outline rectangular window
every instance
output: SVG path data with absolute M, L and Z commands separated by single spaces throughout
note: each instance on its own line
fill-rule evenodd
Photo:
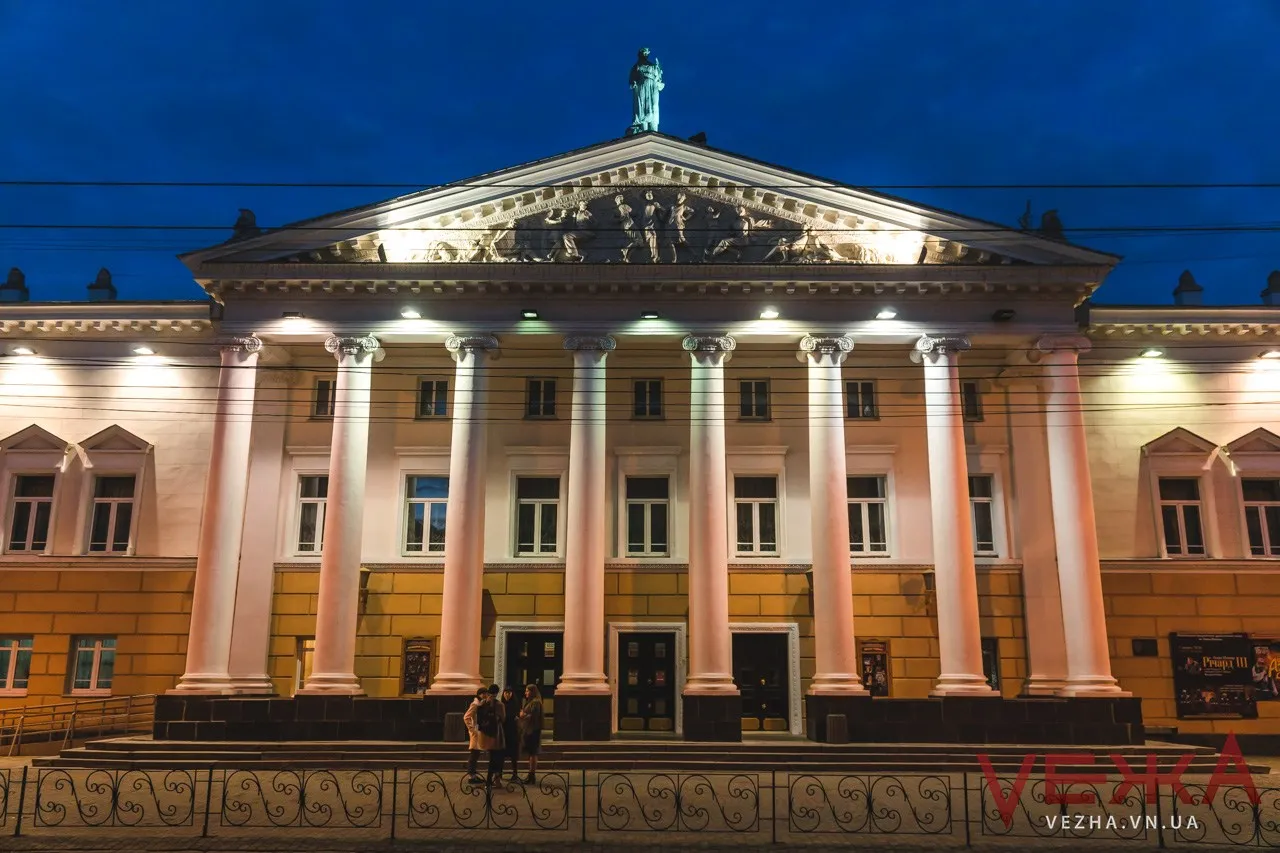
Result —
M 1206 550 L 1201 518 L 1201 510 L 1198 479 L 1193 478 L 1160 478 L 1158 483 L 1161 519 L 1166 556 L 1205 556 Z
M 558 509 L 560 490 L 560 479 L 556 477 L 518 477 L 517 483 L 516 530 L 516 555 L 552 555 L 557 553 Z
M 528 379 L 527 383 L 526 402 L 526 418 L 551 418 L 556 416 L 556 379 Z
M 634 382 L 634 399 L 633 414 L 635 418 L 659 418 L 663 417 L 662 400 L 662 381 L 655 379 L 641 379 Z
M 631 556 L 666 556 L 669 552 L 669 477 L 630 477 L 626 477 L 626 532 L 627 538 L 626 555 Z
M 1243 479 L 1242 486 L 1250 551 L 1252 556 L 1263 557 L 1280 557 L 1280 479 Z
M 83 636 L 74 638 L 72 649 L 72 663 L 70 673 L 70 693 L 111 691 L 115 659 L 116 637 Z
M 406 481 L 407 515 L 404 552 L 408 554 L 443 553 L 445 549 L 445 527 L 448 492 L 448 478 L 439 476 L 409 476 Z
M 0 636 L 0 690 L 23 690 L 27 689 L 32 655 L 33 637 Z
M 322 378 L 315 381 L 313 392 L 312 413 L 312 418 L 332 418 L 334 415 L 336 395 L 336 380 L 331 378 Z
M 295 692 L 304 686 L 307 680 L 312 675 L 315 646 L 315 637 L 296 637 L 295 678 Z
M 416 417 L 420 419 L 445 417 L 447 412 L 448 381 L 443 379 L 419 379 Z
M 846 381 L 846 393 L 847 417 L 851 419 L 879 419 L 875 381 Z
M 300 554 L 318 554 L 322 551 L 328 480 L 328 475 L 303 475 L 299 477 L 296 542 L 296 552 Z
M 18 475 L 14 479 L 8 551 L 13 552 L 41 552 L 47 547 L 55 479 L 54 475 Z
M 850 554 L 887 556 L 886 478 L 876 476 L 855 476 L 847 478 L 848 509 Z
M 964 421 L 979 422 L 984 420 L 979 383 L 975 381 L 964 381 L 960 382 L 961 392 L 962 414 Z
M 90 517 L 89 553 L 124 553 L 128 551 L 131 539 L 136 477 L 130 476 L 95 476 L 93 498 Z
M 993 477 L 989 475 L 968 476 L 971 511 L 971 521 L 975 555 L 992 556 L 996 555 L 994 531 L 994 496 Z
M 737 549 L 738 555 L 776 555 L 778 551 L 778 495 L 777 478 L 772 476 L 734 476 L 734 490 Z
M 761 420 L 768 420 L 770 416 L 769 380 L 741 380 L 740 385 L 740 419 Z

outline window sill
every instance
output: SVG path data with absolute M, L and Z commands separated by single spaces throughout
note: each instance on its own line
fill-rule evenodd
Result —
M 564 554 L 515 554 L 510 558 L 516 561 L 534 563 L 562 563 L 564 560 Z
M 23 698 L 28 696 L 28 688 L 0 688 L 0 697 L 5 698 Z
M 108 698 L 113 695 L 110 688 L 98 690 L 85 690 L 73 691 L 63 694 L 64 698 L 76 699 L 87 698 Z

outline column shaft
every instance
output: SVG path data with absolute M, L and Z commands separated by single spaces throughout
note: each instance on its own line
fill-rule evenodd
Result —
M 855 644 L 850 548 L 843 394 L 841 366 L 853 344 L 850 339 L 839 337 L 817 338 L 808 335 L 800 344 L 807 360 L 810 503 L 813 570 L 812 574 L 816 667 L 810 690 L 811 695 L 867 695 L 861 682 Z
M 330 337 L 325 347 L 338 358 L 329 472 L 323 536 L 313 670 L 299 694 L 364 694 L 354 670 L 358 615 L 364 498 L 366 483 L 372 358 L 380 346 L 373 336 L 359 337 Z
M 925 336 L 916 344 L 924 365 L 924 376 L 934 560 L 941 670 L 933 695 L 994 695 L 983 674 L 975 560 L 968 489 L 967 466 L 958 377 L 958 353 L 970 346 L 967 338 L 936 338 Z
M 1066 640 L 1067 680 L 1061 696 L 1124 696 L 1111 673 L 1087 446 L 1078 373 L 1078 351 L 1090 348 L 1086 338 L 1072 336 L 1064 341 L 1044 339 L 1037 346 L 1045 351 L 1046 397 L 1046 422 L 1051 495 L 1056 541 L 1058 572 Z
M 247 494 L 257 359 L 263 343 L 255 337 L 231 340 L 222 346 L 209 471 L 203 507 L 185 672 L 174 692 L 201 693 L 224 693 L 230 691 L 229 662 L 237 580 Z
M 481 622 L 483 592 L 486 452 L 486 362 L 499 343 L 491 336 L 453 337 L 445 343 L 456 360 L 444 571 L 439 666 L 429 692 L 436 694 L 472 694 L 481 686 L 480 663 Z

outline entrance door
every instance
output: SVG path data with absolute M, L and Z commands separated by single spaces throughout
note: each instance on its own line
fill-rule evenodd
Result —
M 539 632 L 513 631 L 506 634 L 506 660 L 503 686 L 512 686 L 519 701 L 523 702 L 523 688 L 529 684 L 536 684 L 544 701 L 544 713 L 550 718 L 554 713 L 554 699 L 555 687 L 562 673 L 562 632 Z
M 746 633 L 736 632 L 732 635 L 734 676 L 742 696 L 743 731 L 789 731 L 789 692 L 788 643 L 786 633 Z
M 626 633 L 618 634 L 619 659 L 617 663 L 618 704 L 618 728 L 620 732 L 633 731 L 675 732 L 676 684 L 675 632 Z

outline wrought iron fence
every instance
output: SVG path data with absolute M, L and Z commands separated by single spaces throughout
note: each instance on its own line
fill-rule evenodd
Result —
M 863 774 L 764 772 L 683 773 L 558 770 L 540 774 L 537 784 L 473 784 L 468 774 L 393 768 L 310 769 L 213 767 L 162 770 L 39 768 L 0 768 L 0 828 L 9 836 L 93 835 L 163 830 L 167 837 L 338 834 L 365 839 L 503 839 L 532 834 L 545 840 L 622 841 L 631 835 L 720 839 L 737 845 L 882 844 L 890 837 L 929 837 L 931 846 L 969 847 L 981 842 L 1053 837 L 1071 842 L 1098 839 L 1139 849 L 1172 846 L 1239 846 L 1280 849 L 1280 787 L 1225 786 L 1211 791 L 1204 785 L 1162 785 L 1152 790 L 1112 781 L 1057 783 L 1042 776 L 992 778 L 979 774 Z

